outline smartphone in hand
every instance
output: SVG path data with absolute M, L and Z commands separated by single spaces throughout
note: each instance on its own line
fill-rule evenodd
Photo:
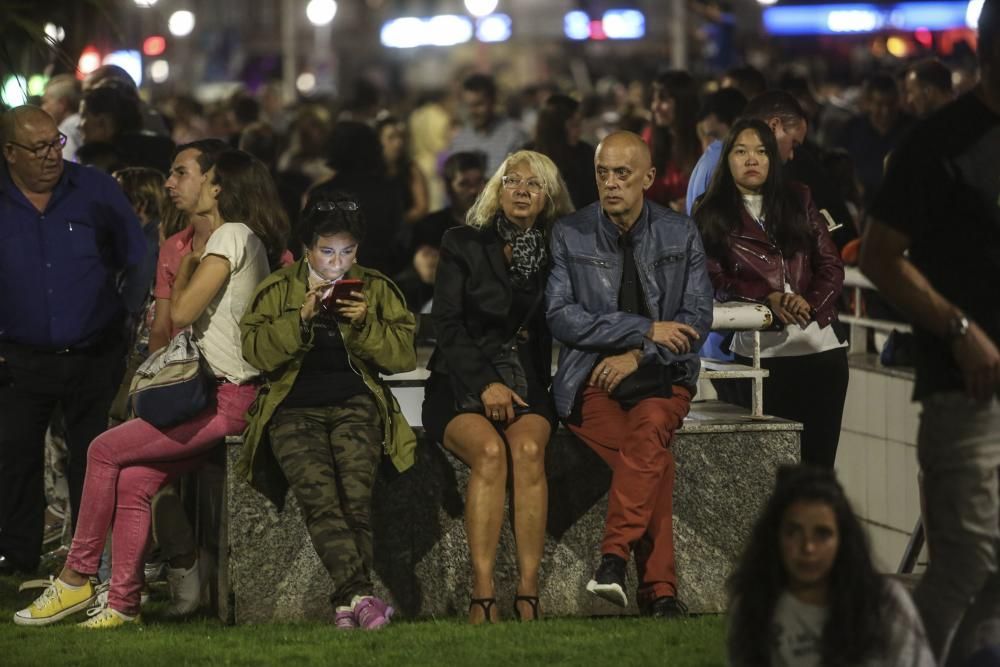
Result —
M 332 312 L 336 312 L 339 306 L 337 300 L 354 300 L 358 299 L 351 292 L 359 292 L 363 289 L 364 283 L 361 279 L 345 279 L 339 281 L 334 284 L 333 288 L 323 301 L 323 308 L 328 311 Z

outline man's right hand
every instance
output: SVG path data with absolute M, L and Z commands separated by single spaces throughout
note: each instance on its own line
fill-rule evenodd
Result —
M 966 392 L 972 398 L 979 401 L 988 401 L 1000 388 L 1000 353 L 996 345 L 982 329 L 974 322 L 970 322 L 966 333 L 952 342 L 952 352 L 962 374 Z
M 670 321 L 655 321 L 646 336 L 655 343 L 662 345 L 675 354 L 684 354 L 691 351 L 691 342 L 700 339 L 698 332 L 692 327 L 682 323 Z

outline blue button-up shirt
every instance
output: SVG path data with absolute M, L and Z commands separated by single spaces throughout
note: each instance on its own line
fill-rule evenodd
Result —
M 122 299 L 116 287 L 116 274 L 142 261 L 146 248 L 140 222 L 118 184 L 109 176 L 95 169 L 65 162 L 62 175 L 45 210 L 40 213 L 17 188 L 6 169 L 0 169 L 0 341 L 54 349 L 86 345 L 123 314 Z

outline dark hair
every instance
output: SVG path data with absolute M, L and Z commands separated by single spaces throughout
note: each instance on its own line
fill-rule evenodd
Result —
M 715 257 L 724 257 L 730 242 L 730 234 L 739 227 L 744 204 L 729 167 L 728 159 L 740 134 L 746 130 L 753 130 L 762 142 L 769 159 L 768 174 L 762 188 L 765 230 L 783 254 L 789 256 L 799 251 L 808 251 L 815 240 L 800 199 L 784 180 L 776 139 L 770 128 L 761 120 L 754 118 L 742 118 L 733 125 L 723 147 L 719 162 L 705 195 L 696 205 L 694 215 L 708 254 Z
M 726 71 L 724 76 L 733 80 L 736 86 L 746 97 L 751 98 L 761 94 L 767 90 L 767 82 L 762 72 L 756 68 L 750 65 L 735 66 Z
M 994 0 L 988 0 L 983 3 L 978 23 L 978 42 L 977 53 L 980 63 L 994 62 L 998 55 L 994 52 L 997 47 L 996 41 L 1000 30 L 1000 4 Z M 998 62 L 994 67 L 1000 66 Z
M 863 85 L 863 91 L 865 95 L 875 92 L 897 96 L 899 95 L 899 88 L 896 79 L 891 75 L 884 72 L 876 72 L 865 78 Z
M 462 89 L 466 91 L 485 94 L 491 99 L 495 100 L 497 96 L 497 90 L 495 82 L 491 76 L 484 74 L 474 74 L 467 77 L 462 84 Z
M 150 218 L 157 221 L 161 220 L 167 196 L 164 187 L 165 178 L 160 171 L 146 167 L 128 167 L 115 171 L 112 175 L 119 183 L 126 197 L 137 212 L 141 210 Z
M 548 156 L 557 164 L 564 164 L 569 160 L 571 147 L 568 142 L 566 124 L 578 110 L 580 106 L 579 102 L 568 95 L 560 94 L 553 94 L 547 99 L 539 113 L 536 128 L 534 145 L 533 149 Z
M 278 156 L 278 138 L 274 130 L 269 124 L 262 122 L 255 122 L 246 126 L 240 136 L 238 148 L 247 152 L 261 160 L 273 174 Z
M 905 73 L 913 72 L 916 78 L 920 83 L 931 86 L 946 93 L 951 93 L 953 89 L 952 76 L 951 70 L 939 60 L 935 58 L 926 58 L 915 63 L 906 68 Z
M 669 161 L 673 161 L 682 171 L 690 172 L 699 158 L 701 145 L 697 132 L 697 115 L 699 107 L 697 81 L 685 70 L 669 70 L 657 76 L 653 84 L 662 88 L 664 95 L 674 100 L 674 119 L 671 127 L 660 127 L 653 124 L 651 146 L 652 164 L 662 176 Z
M 742 92 L 735 88 L 724 88 L 706 96 L 697 115 L 697 120 L 701 121 L 713 115 L 722 123 L 731 126 L 742 113 L 747 104 L 747 99 Z
M 303 211 L 296 229 L 296 238 L 307 248 L 313 248 L 320 237 L 333 235 L 344 232 L 348 233 L 360 244 L 364 239 L 366 228 L 366 221 L 357 196 L 349 192 L 341 190 L 314 192 Z M 319 210 L 318 205 L 323 202 L 353 202 L 358 208 L 353 211 L 344 210 L 335 206 L 330 210 Z
M 260 105 L 258 101 L 252 97 L 244 93 L 240 93 L 233 96 L 230 100 L 230 106 L 237 121 L 242 125 L 247 125 L 255 122 L 259 120 L 260 112 Z
M 84 95 L 83 100 L 89 114 L 106 114 L 111 116 L 114 126 L 116 136 L 129 132 L 139 131 L 142 127 L 142 118 L 137 98 L 128 94 L 117 86 L 103 86 L 91 89 Z
M 328 144 L 328 165 L 336 170 L 338 179 L 346 178 L 353 182 L 357 178 L 372 179 L 383 179 L 387 171 L 379 138 L 370 126 L 362 122 L 345 120 L 337 122 L 332 128 Z
M 232 150 L 232 147 L 226 142 L 220 139 L 212 138 L 207 138 L 191 142 L 177 146 L 172 156 L 172 161 L 182 152 L 188 150 L 195 150 L 199 152 L 196 160 L 203 174 L 207 173 L 215 164 L 218 157 L 221 153 Z
M 783 124 L 794 125 L 806 119 L 806 115 L 800 104 L 795 97 L 786 91 L 778 90 L 771 90 L 750 99 L 743 111 L 743 117 L 759 119 L 765 122 L 772 118 L 778 118 Z
M 873 567 L 866 537 L 833 471 L 813 466 L 783 466 L 778 472 L 774 491 L 757 520 L 739 562 L 728 583 L 731 604 L 728 642 L 730 655 L 737 656 L 736 665 L 769 665 L 773 639 L 772 623 L 776 604 L 788 581 L 779 547 L 781 526 L 786 510 L 797 501 L 820 502 L 829 506 L 835 515 L 839 537 L 839 547 L 830 573 L 828 615 L 820 641 L 822 664 L 826 666 L 859 664 L 876 655 L 885 655 L 888 639 L 885 623 L 891 615 L 883 613 L 883 606 L 892 600 L 886 586 Z
M 221 190 L 218 196 L 218 207 L 221 218 L 226 222 L 240 222 L 246 224 L 263 243 L 266 249 L 270 266 L 276 268 L 286 247 L 289 224 L 270 173 L 262 162 L 245 151 L 229 150 L 219 154 L 215 162 L 213 183 L 219 185 Z
M 408 184 L 410 176 L 410 170 L 412 162 L 406 142 L 404 141 L 401 153 L 395 164 L 390 165 L 386 164 L 387 168 L 394 172 Z M 403 125 L 405 134 L 405 124 L 399 117 L 389 114 L 379 115 L 376 121 L 374 129 L 380 144 L 381 140 L 382 131 L 387 127 L 399 125 Z
M 476 151 L 462 151 L 451 154 L 445 161 L 442 169 L 446 187 L 450 187 L 451 181 L 461 172 L 474 169 L 482 171 L 485 177 L 486 167 L 486 157 L 482 152 Z

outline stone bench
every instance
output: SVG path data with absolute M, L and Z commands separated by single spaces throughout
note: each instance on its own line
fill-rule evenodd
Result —
M 756 516 L 771 489 L 777 466 L 798 460 L 800 425 L 782 420 L 753 420 L 746 412 L 721 402 L 696 403 L 672 445 L 677 463 L 674 528 L 680 596 L 693 613 L 716 613 L 726 608 L 725 581 L 741 551 Z M 401 476 L 383 464 L 373 494 L 376 590 L 407 617 L 445 617 L 466 614 L 471 573 L 462 518 L 468 468 L 437 445 L 421 439 L 415 466 Z M 237 475 L 228 474 L 221 550 L 219 612 L 225 622 L 240 623 L 332 619 L 329 578 L 313 549 L 298 506 L 291 494 L 281 513 Z M 635 613 L 635 570 L 629 563 L 629 609 L 623 610 L 587 594 L 584 589 L 598 561 L 611 473 L 599 458 L 564 429 L 557 430 L 546 452 L 546 466 L 549 485 L 548 532 L 541 569 L 541 606 L 549 616 L 582 616 Z M 516 581 L 516 565 L 512 531 L 505 521 L 497 559 L 496 579 L 501 612 L 509 617 Z M 241 449 L 238 437 L 227 442 L 227 465 L 232 470 Z

